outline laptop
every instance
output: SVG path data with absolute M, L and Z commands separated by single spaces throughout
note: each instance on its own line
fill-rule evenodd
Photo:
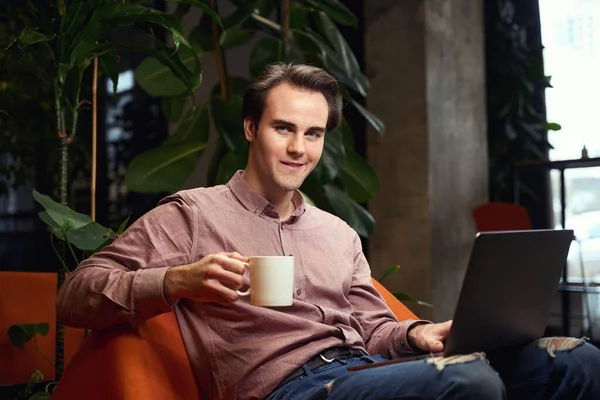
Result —
M 476 235 L 469 262 L 453 318 L 453 323 L 442 355 L 447 356 L 477 352 L 486 352 L 527 343 L 543 336 L 552 305 L 573 237 L 573 230 L 530 230 L 521 231 L 483 232 Z M 431 353 L 388 361 L 384 364 L 402 362 L 431 356 Z M 381 365 L 385 363 L 377 363 L 369 366 Z

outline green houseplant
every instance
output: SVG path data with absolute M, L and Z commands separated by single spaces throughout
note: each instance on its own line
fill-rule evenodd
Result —
M 490 180 L 490 200 L 495 201 L 513 201 L 512 175 L 515 164 L 524 161 L 548 161 L 548 151 L 552 146 L 547 139 L 547 132 L 560 130 L 561 126 L 556 123 L 549 123 L 545 115 L 544 96 L 545 89 L 550 87 L 550 77 L 544 74 L 542 46 L 535 45 L 531 37 L 532 31 L 531 22 L 518 13 L 517 4 L 514 0 L 487 0 L 485 6 L 487 22 L 486 27 L 487 68 L 488 114 L 488 145 Z M 519 190 L 530 192 L 528 188 L 521 184 Z
M 1 60 L 3 71 L 34 61 L 46 67 L 37 69 L 37 82 L 48 83 L 51 101 L 46 107 L 54 116 L 54 133 L 57 139 L 59 159 L 58 202 L 53 201 L 50 197 L 34 191 L 34 197 L 45 209 L 39 216 L 50 228 L 53 247 L 61 263 L 57 273 L 57 290 L 62 285 L 67 271 L 66 256 L 69 252 L 78 262 L 74 247 L 88 253 L 98 250 L 115 238 L 124 227 L 125 223 L 115 232 L 94 222 L 90 216 L 74 212 L 67 205 L 69 149 L 78 134 L 78 117 L 84 103 L 80 97 L 84 72 L 97 58 L 101 71 L 111 77 L 115 89 L 118 82 L 118 51 L 136 51 L 151 55 L 168 67 L 190 93 L 199 83 L 199 60 L 194 56 L 194 64 L 189 68 L 181 62 L 177 53 L 180 46 L 189 46 L 182 34 L 179 20 L 173 16 L 150 7 L 153 2 L 147 1 L 126 2 L 113 0 L 77 1 L 58 0 L 49 2 L 41 0 L 29 0 L 13 30 L 18 32 L 6 48 Z M 9 330 L 9 337 L 14 344 L 22 346 L 26 341 L 48 333 L 48 324 L 13 325 Z M 56 320 L 56 357 L 53 363 L 57 381 L 62 376 L 64 365 L 64 326 Z M 115 41 L 112 34 L 121 29 L 140 29 L 148 38 L 146 43 Z M 206 9 L 207 15 L 216 16 L 205 3 L 199 0 L 172 1 Z M 157 29 L 165 31 L 173 40 L 172 47 L 153 33 Z M 9 113 L 3 110 L 3 115 L 9 126 L 15 122 Z M 55 237 L 61 240 L 57 247 L 53 242 Z M 40 378 L 34 374 L 33 379 Z
M 192 47 L 180 52 L 183 63 L 191 63 L 194 57 L 212 53 L 215 57 L 220 82 L 213 88 L 209 99 L 186 114 L 185 87 L 177 82 L 173 73 L 158 60 L 152 57 L 145 59 L 136 70 L 136 80 L 150 95 L 161 97 L 164 114 L 177 127 L 172 135 L 159 147 L 136 157 L 128 167 L 126 182 L 130 190 L 144 192 L 172 192 L 179 189 L 192 173 L 202 153 L 210 147 L 212 152 L 206 179 L 209 185 L 225 183 L 237 169 L 244 169 L 247 159 L 247 145 L 244 138 L 241 120 L 241 107 L 243 92 L 248 82 L 247 78 L 230 75 L 227 66 L 227 51 L 255 41 L 248 61 L 250 77 L 258 75 L 267 63 L 279 61 L 309 63 L 323 67 L 338 79 L 347 108 L 354 108 L 381 134 L 384 130 L 383 122 L 359 103 L 369 90 L 369 81 L 362 72 L 356 58 L 337 25 L 357 26 L 357 19 L 341 2 L 334 0 L 315 1 L 311 0 L 238 0 L 233 2 L 236 8 L 232 14 L 222 17 L 222 26 L 204 12 L 186 38 Z M 348 124 L 343 124 L 339 131 L 327 134 L 323 158 L 300 190 L 318 206 L 341 217 L 363 237 L 367 237 L 373 232 L 374 220 L 361 205 L 373 197 L 379 189 L 378 177 L 366 161 L 354 150 L 352 129 Z M 210 120 L 216 129 L 218 136 L 214 142 L 209 142 Z M 218 6 L 217 0 L 211 0 L 209 5 L 217 14 Z M 185 14 L 185 10 L 178 9 L 176 13 Z

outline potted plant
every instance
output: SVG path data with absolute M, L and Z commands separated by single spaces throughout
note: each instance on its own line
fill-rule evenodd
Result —
M 59 158 L 59 178 L 56 190 L 58 202 L 53 201 L 51 197 L 34 191 L 34 197 L 45 209 L 39 216 L 50 227 L 52 239 L 57 238 L 61 241 L 53 247 L 61 262 L 57 272 L 57 290 L 61 286 L 67 272 L 66 254 L 78 259 L 73 247 L 89 253 L 98 249 L 110 242 L 125 225 L 115 232 L 98 224 L 88 215 L 77 213 L 67 206 L 69 150 L 77 137 L 78 117 L 85 103 L 81 98 L 82 81 L 85 71 L 93 64 L 112 79 L 115 90 L 118 82 L 118 52 L 123 50 L 141 52 L 153 56 L 169 69 L 184 86 L 188 94 L 199 84 L 200 64 L 198 58 L 193 56 L 193 63 L 182 64 L 178 52 L 181 47 L 191 47 L 182 34 L 180 20 L 175 16 L 152 8 L 153 1 L 138 1 L 134 2 L 97 0 L 91 1 L 74 1 L 58 0 L 50 2 L 29 0 L 15 29 L 18 33 L 6 48 L 2 58 L 3 68 L 14 68 L 25 62 L 35 61 L 48 67 L 38 69 L 38 81 L 49 83 L 51 98 L 49 109 L 53 116 L 53 128 L 57 143 Z M 48 334 L 49 323 L 19 324 L 10 327 L 8 334 L 13 343 L 22 346 L 32 338 L 37 346 L 36 336 Z M 54 366 L 56 380 L 60 379 L 64 366 L 64 326 L 56 320 L 55 361 L 49 360 Z M 114 32 L 124 28 L 141 30 L 148 39 L 146 43 L 118 41 L 113 38 Z M 171 2 L 204 8 L 209 16 L 216 17 L 207 4 L 199 0 L 172 0 Z M 172 46 L 153 32 L 164 31 L 172 41 Z M 4 111 L 3 119 L 11 122 L 11 115 Z M 32 379 L 40 379 L 40 373 L 34 373 Z M 47 387 L 44 392 L 48 394 L 51 388 Z

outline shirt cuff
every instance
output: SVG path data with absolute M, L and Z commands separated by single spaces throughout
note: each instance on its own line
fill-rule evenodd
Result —
M 420 325 L 433 323 L 431 321 L 423 320 L 406 320 L 399 322 L 403 329 L 399 330 L 400 335 L 396 339 L 395 343 L 397 347 L 397 353 L 400 354 L 407 352 L 412 353 L 418 353 L 423 351 L 419 349 L 414 349 L 410 346 L 408 338 L 408 332 L 414 327 Z
M 145 319 L 149 319 L 163 313 L 171 311 L 172 307 L 167 301 L 164 294 L 163 283 L 165 275 L 169 267 L 163 267 L 159 268 L 141 269 L 135 272 L 135 276 L 133 282 L 133 295 L 135 310 L 136 314 Z
M 406 348 L 410 351 L 415 353 L 423 351 L 420 349 L 414 349 L 410 346 L 410 342 L 408 339 L 408 334 L 411 329 L 419 325 L 429 324 L 433 323 L 431 321 L 423 320 L 414 321 L 414 322 L 408 326 L 405 332 Z

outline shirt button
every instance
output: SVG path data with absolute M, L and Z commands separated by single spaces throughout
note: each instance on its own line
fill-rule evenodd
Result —
M 297 289 L 296 292 L 296 293 L 298 296 L 302 294 L 302 290 L 301 289 Z

